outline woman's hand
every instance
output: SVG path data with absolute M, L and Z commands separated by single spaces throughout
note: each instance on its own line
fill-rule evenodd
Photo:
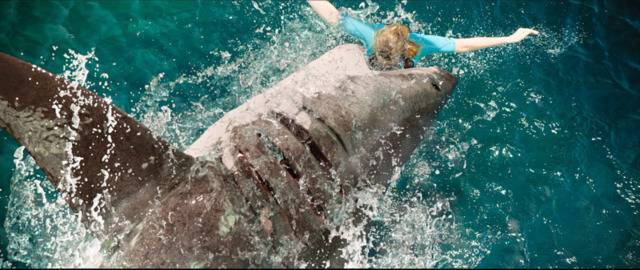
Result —
M 508 37 L 510 43 L 515 43 L 519 42 L 528 36 L 534 34 L 532 35 L 537 35 L 540 33 L 539 32 L 533 29 L 527 28 L 520 28 Z
M 338 10 L 327 0 L 308 0 L 309 4 L 316 13 L 326 22 L 331 25 L 335 25 L 339 23 L 340 18 L 340 14 Z

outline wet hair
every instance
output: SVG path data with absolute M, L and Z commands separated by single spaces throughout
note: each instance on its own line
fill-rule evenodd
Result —
M 414 64 L 412 59 L 416 56 L 419 49 L 419 46 L 414 42 L 408 40 L 409 28 L 403 24 L 397 23 L 392 23 L 377 31 L 374 38 L 374 54 L 369 60 L 373 67 L 380 69 L 390 69 L 396 67 L 398 67 L 401 63 L 404 68 L 411 68 Z

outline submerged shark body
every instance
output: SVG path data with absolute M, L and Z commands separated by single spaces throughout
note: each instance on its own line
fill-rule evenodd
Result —
M 97 235 L 105 239 L 102 250 L 110 255 L 104 265 L 176 267 L 207 266 L 211 267 L 280 266 L 341 266 L 346 262 L 341 256 L 345 240 L 329 232 L 340 224 L 344 206 L 357 187 L 381 184 L 391 178 L 394 168 L 406 161 L 454 88 L 456 79 L 438 68 L 420 68 L 386 72 L 369 71 L 361 46 L 345 45 L 336 48 L 224 116 L 183 153 L 175 149 L 108 102 L 79 86 L 73 85 L 37 67 L 0 53 L 0 124 L 27 149 L 55 186 L 61 190 L 72 209 L 81 213 L 86 224 Z

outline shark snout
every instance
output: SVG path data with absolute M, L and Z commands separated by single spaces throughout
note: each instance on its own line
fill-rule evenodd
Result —
M 421 115 L 429 114 L 434 115 L 438 110 L 448 99 L 456 85 L 456 78 L 448 72 L 438 67 L 430 67 L 428 68 L 419 68 L 399 71 L 395 74 L 396 84 L 401 85 L 395 93 L 401 96 L 406 107 L 405 112 L 408 114 L 404 117 L 411 117 L 416 114 Z

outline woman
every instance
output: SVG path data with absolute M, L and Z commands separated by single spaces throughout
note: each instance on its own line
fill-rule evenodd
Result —
M 408 68 L 415 67 L 416 63 L 425 56 L 434 53 L 461 53 L 511 43 L 517 43 L 531 34 L 538 35 L 538 31 L 527 28 L 520 28 L 510 36 L 500 37 L 480 37 L 456 39 L 410 32 L 407 26 L 397 23 L 387 25 L 377 24 L 368 24 L 353 18 L 346 14 L 339 12 L 328 0 L 309 0 L 308 2 L 314 11 L 319 14 L 322 19 L 331 25 L 340 24 L 343 30 L 361 41 L 365 47 L 372 67 L 385 70 L 400 67 Z

